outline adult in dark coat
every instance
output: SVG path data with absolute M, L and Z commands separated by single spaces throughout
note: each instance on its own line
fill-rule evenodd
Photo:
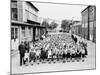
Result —
M 71 36 L 72 38 L 75 42 L 76 44 L 77 42 L 77 37 L 76 37 L 72 34 Z
M 30 49 L 29 44 L 29 42 L 25 41 L 25 51 L 26 49 L 28 53 L 29 51 L 29 47 Z
M 24 64 L 25 64 L 24 60 L 25 48 L 25 47 L 23 40 L 19 46 L 19 50 L 20 58 L 20 66 L 22 66 L 22 61 L 23 63 Z
M 77 37 L 74 38 L 75 43 L 77 43 Z
M 74 35 L 72 34 L 71 36 L 74 41 Z
M 44 50 L 43 49 L 42 47 L 41 49 L 41 54 L 40 58 L 44 61 L 46 54 Z

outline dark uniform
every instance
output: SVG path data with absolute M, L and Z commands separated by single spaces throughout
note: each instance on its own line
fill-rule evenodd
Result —
M 25 64 L 24 59 L 25 49 L 25 45 L 20 44 L 19 47 L 20 60 L 20 67 L 22 65 L 22 61 L 24 65 Z
M 29 54 L 29 47 L 30 49 L 29 44 L 30 43 L 25 43 L 25 51 L 26 49 Z

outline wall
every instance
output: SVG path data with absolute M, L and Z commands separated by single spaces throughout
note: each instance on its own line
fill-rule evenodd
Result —
M 90 39 L 89 38 L 88 34 L 89 36 L 88 29 L 88 8 L 82 12 L 82 37 L 86 39 Z
M 38 14 L 37 16 L 38 13 L 34 8 L 30 6 L 31 5 L 26 2 L 23 2 L 23 21 L 27 22 L 27 19 L 34 21 L 37 21 Z
M 18 15 L 18 21 L 24 22 L 23 21 L 23 2 L 19 0 L 17 2 Z
M 82 32 L 83 36 L 82 37 L 84 38 L 92 41 L 95 42 L 96 38 L 96 22 L 95 24 L 96 18 L 96 7 L 94 6 L 89 6 L 86 10 L 82 12 Z
M 89 24 L 90 32 L 90 40 L 93 40 L 91 41 L 96 42 L 96 22 L 95 24 L 96 18 L 96 7 L 95 6 L 91 6 L 89 9 L 89 22 L 90 26 Z

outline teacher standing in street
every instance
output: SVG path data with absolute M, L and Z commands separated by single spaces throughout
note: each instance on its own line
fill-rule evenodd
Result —
M 20 66 L 22 66 L 22 64 L 25 64 L 24 59 L 25 50 L 25 46 L 23 41 L 22 40 L 20 46 L 19 44 L 19 48 L 20 60 Z

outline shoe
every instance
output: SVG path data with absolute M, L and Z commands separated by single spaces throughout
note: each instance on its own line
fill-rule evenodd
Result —
M 19 65 L 22 66 L 22 64 Z

